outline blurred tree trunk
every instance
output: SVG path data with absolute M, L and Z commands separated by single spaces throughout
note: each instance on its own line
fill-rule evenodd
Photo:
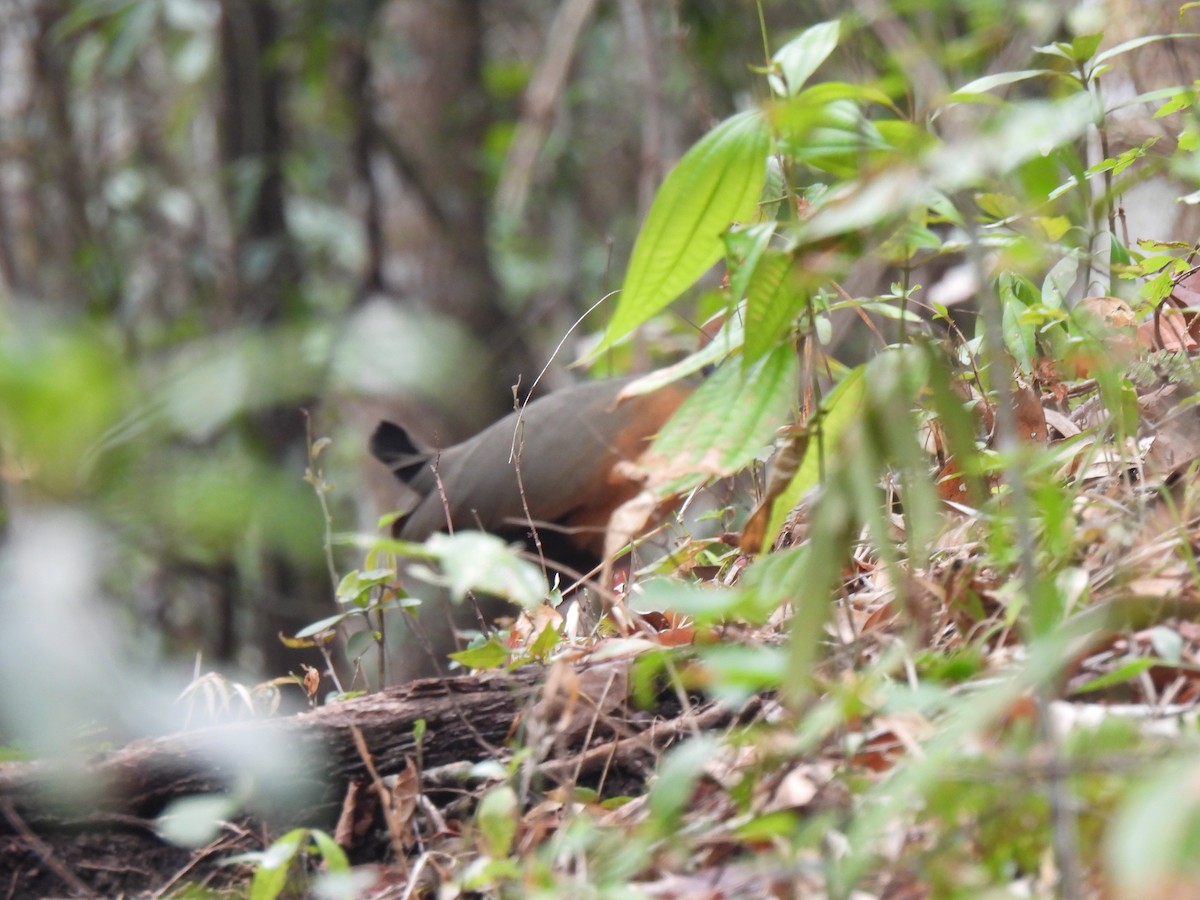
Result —
M 248 327 L 297 319 L 304 313 L 298 297 L 299 272 L 286 221 L 283 163 L 286 150 L 286 136 L 282 106 L 282 75 L 273 56 L 280 35 L 280 19 L 272 0 L 221 0 L 219 145 L 233 235 L 230 251 L 232 271 L 215 324 L 217 328 Z M 278 633 L 290 634 L 331 612 L 330 587 L 315 546 L 310 565 L 289 559 L 277 550 L 261 548 L 258 573 L 241 572 L 239 578 L 213 579 L 226 590 L 252 590 L 258 645 L 262 651 L 266 671 L 273 675 L 299 668 L 300 661 L 320 666 L 320 658 L 304 657 L 281 646 Z M 307 456 L 305 424 L 301 410 L 291 406 L 249 414 L 244 424 L 249 441 L 267 460 L 302 478 Z M 231 615 L 238 604 L 228 600 L 217 607 Z
M 283 162 L 285 138 L 281 108 L 281 79 L 279 68 L 266 57 L 279 36 L 279 19 L 271 0 L 223 0 L 220 33 L 221 56 L 220 153 L 233 227 L 233 296 L 224 298 L 229 307 L 219 325 L 275 323 L 283 316 L 286 298 L 297 289 L 297 270 L 285 220 Z
M 113 312 L 119 295 L 117 270 L 89 216 L 88 201 L 95 193 L 91 168 L 84 157 L 71 115 L 70 50 L 54 31 L 68 8 L 63 0 L 40 0 L 25 4 L 4 4 L 0 27 L 7 29 L 3 60 L 5 95 L 0 114 L 0 161 L 4 174 L 0 208 L 0 262 L 4 279 L 16 298 L 54 304 L 62 312 Z
M 492 103 L 483 86 L 483 5 L 477 0 L 395 0 L 383 10 L 379 24 L 390 51 L 375 56 L 367 106 L 375 151 L 371 168 L 372 188 L 384 196 L 381 228 L 386 249 L 380 281 L 390 295 L 453 318 L 488 354 L 487 384 L 462 384 L 459 391 L 468 418 L 481 425 L 512 409 L 511 387 L 519 379 L 526 390 L 538 371 L 519 321 L 507 312 L 489 254 L 489 193 L 482 168 L 485 138 L 492 121 Z

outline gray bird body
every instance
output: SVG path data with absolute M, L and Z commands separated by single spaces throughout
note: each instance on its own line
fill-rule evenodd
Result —
M 615 508 L 635 495 L 641 486 L 620 463 L 636 463 L 657 432 L 691 390 L 678 384 L 616 402 L 619 394 L 632 378 L 588 382 L 556 391 L 503 418 L 466 441 L 438 451 L 419 448 L 398 425 L 382 422 L 370 442 L 372 451 L 419 497 L 416 503 L 396 525 L 394 533 L 404 540 L 421 541 L 435 532 L 453 529 L 481 529 L 512 539 L 528 539 L 530 519 L 538 527 L 545 546 L 547 534 L 557 532 L 565 540 L 561 551 L 546 554 L 568 564 L 600 558 L 604 528 Z

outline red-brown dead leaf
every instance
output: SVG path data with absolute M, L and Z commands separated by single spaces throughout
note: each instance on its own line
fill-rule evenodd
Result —
M 1094 296 L 1083 299 L 1080 304 L 1080 308 L 1086 313 L 1101 321 L 1105 326 L 1117 330 L 1125 330 L 1133 328 L 1137 324 L 1136 315 L 1127 302 L 1119 298 L 1110 296 Z
M 562 614 L 556 609 L 548 604 L 543 604 L 531 611 L 522 611 L 513 622 L 509 629 L 507 645 L 511 650 L 520 650 L 525 648 L 542 634 L 548 625 L 560 630 L 563 626 L 564 620 Z
M 303 681 L 303 688 L 309 700 L 313 699 L 319 689 L 321 677 L 319 671 L 315 668 L 306 664 L 301 664 L 302 671 L 304 672 Z
M 1018 381 L 1013 392 L 1013 399 L 1016 417 L 1017 434 L 1020 438 L 1036 444 L 1047 444 L 1048 434 L 1045 417 L 1040 394 L 1031 386 Z
M 909 711 L 880 716 L 874 720 L 874 733 L 868 737 L 866 747 L 872 749 L 877 758 L 876 762 L 885 762 L 888 769 L 901 755 L 916 756 L 921 754 L 921 743 L 931 737 L 935 731 L 933 725 L 922 715 L 914 711 Z M 880 771 L 869 766 L 874 771 Z
M 532 807 L 522 818 L 515 850 L 522 858 L 532 853 L 552 834 L 557 832 L 562 823 L 565 803 L 560 799 L 552 798 L 543 801 Z
M 1019 728 L 1026 732 L 1032 732 L 1040 717 L 1039 706 L 1035 697 L 1027 693 L 1016 699 L 1006 712 L 1002 719 L 997 723 L 994 729 L 999 735 Z
M 406 765 L 396 776 L 390 790 L 389 814 L 403 839 L 406 848 L 411 847 L 415 841 L 415 832 L 411 825 L 417 810 L 420 791 L 420 782 L 413 760 L 406 760 Z
M 642 622 L 654 632 L 653 639 L 662 646 L 673 647 L 690 645 L 694 641 L 695 635 L 694 628 L 682 618 L 668 611 L 652 611 L 639 613 Z
M 967 504 L 969 499 L 968 485 L 954 458 L 950 456 L 937 472 L 935 477 L 938 495 L 944 501 Z
M 1200 267 L 1194 267 L 1185 273 L 1176 277 L 1170 298 L 1184 313 L 1184 318 L 1187 323 L 1189 333 L 1193 341 L 1200 340 Z
M 1162 350 L 1177 351 L 1191 349 L 1197 347 L 1197 340 L 1189 333 L 1187 319 L 1180 310 L 1159 304 L 1152 318 L 1140 324 L 1137 331 L 1139 345 L 1150 350 Z
M 351 850 L 357 847 L 364 836 L 372 829 L 379 806 L 379 798 L 367 780 L 358 779 L 348 783 L 341 810 L 334 834 L 334 839 L 337 844 L 346 849 Z

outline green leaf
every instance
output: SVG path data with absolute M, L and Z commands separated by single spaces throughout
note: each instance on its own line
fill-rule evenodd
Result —
M 274 900 L 283 892 L 287 883 L 288 871 L 287 867 L 271 868 L 264 868 L 260 866 L 255 872 L 250 889 L 250 900 Z
M 311 637 L 333 629 L 343 621 L 355 613 L 340 613 L 323 619 L 322 619 L 307 626 L 296 633 L 294 637 L 298 639 Z
M 809 530 L 809 541 L 797 548 L 792 561 L 797 576 L 793 584 L 797 590 L 790 623 L 786 670 L 781 685 L 781 695 L 788 703 L 800 706 L 810 698 L 814 690 L 819 661 L 824 655 L 822 644 L 827 640 L 826 627 L 831 608 L 829 601 L 847 558 L 854 521 L 848 502 L 854 490 L 849 483 L 854 476 L 843 467 L 835 473 L 837 482 L 828 492 L 822 491 L 816 501 Z
M 835 81 L 825 81 L 806 88 L 797 98 L 807 104 L 825 105 L 834 100 L 855 100 L 878 104 L 899 115 L 904 115 L 895 105 L 887 94 L 875 87 Z
M 1170 98 L 1170 99 L 1157 109 L 1153 116 L 1155 119 L 1162 118 L 1192 107 L 1195 102 L 1195 97 L 1191 92 L 1174 94 Z
M 528 650 L 530 656 L 538 660 L 545 660 L 558 644 L 559 638 L 559 630 L 553 622 L 548 622 Z
M 1147 658 L 1137 658 L 1129 661 L 1108 672 L 1081 685 L 1074 690 L 1073 694 L 1080 694 L 1099 690 L 1130 681 L 1157 664 L 1158 660 Z
M 366 605 L 362 602 L 362 596 L 374 588 L 383 585 L 395 579 L 396 575 L 394 570 L 389 568 L 364 571 L 355 570 L 348 573 L 342 579 L 337 588 L 336 597 L 339 603 L 355 602 L 360 605 Z
M 1114 270 L 1124 266 L 1128 266 L 1132 265 L 1132 259 L 1128 250 L 1124 245 L 1113 236 L 1110 236 L 1110 265 Z
M 1042 76 L 1051 76 L 1061 74 L 1047 69 L 1031 69 L 1025 70 L 1004 72 L 986 76 L 976 79 L 961 87 L 951 94 L 947 101 L 961 101 L 967 98 L 961 95 L 975 95 L 985 93 L 996 88 Z
M 485 845 L 486 854 L 493 859 L 502 859 L 507 857 L 512 848 L 518 825 L 518 800 L 515 792 L 507 783 L 496 787 L 486 793 L 479 803 L 476 814 L 476 821 Z
M 818 107 L 777 117 L 781 133 L 781 149 L 787 154 L 814 167 L 827 170 L 840 177 L 850 178 L 861 174 L 867 161 L 863 156 L 869 151 L 891 151 L 891 147 L 879 132 L 874 123 L 866 118 L 857 104 L 848 100 L 835 100 Z
M 782 97 L 795 95 L 813 73 L 828 57 L 837 46 L 840 34 L 840 21 L 832 20 L 811 26 L 776 52 L 771 62 L 780 74 L 770 76 L 769 80 L 773 90 Z
M 117 76 L 125 74 L 144 48 L 153 38 L 153 31 L 160 12 L 158 4 L 143 2 L 128 4 L 119 16 L 119 27 L 110 33 L 110 39 L 107 50 L 106 70 L 110 75 Z
M 597 353 L 607 348 L 668 305 L 722 257 L 724 246 L 721 233 L 735 221 L 747 219 L 753 213 L 766 177 L 766 160 L 771 138 L 760 112 L 753 110 L 733 116 L 716 127 L 687 152 L 660 187 L 636 242 L 616 311 Z
M 968 186 L 980 187 L 996 183 L 996 176 L 1013 171 L 1032 159 L 1043 156 L 1077 138 L 1100 119 L 1101 111 L 1093 96 L 1080 90 L 1054 101 L 1034 100 L 1006 105 L 999 114 L 980 128 L 979 132 L 947 143 L 928 156 L 924 166 L 937 189 L 949 194 Z M 915 197 L 923 199 L 923 194 L 917 193 Z
M 793 276 L 793 260 L 791 254 L 777 251 L 769 251 L 759 262 L 748 286 L 743 362 L 746 366 L 752 364 L 770 352 L 789 331 L 792 323 L 803 307 L 805 295 L 798 287 Z
M 747 596 L 745 601 L 764 613 L 766 618 L 783 604 L 797 600 L 799 582 L 798 577 L 802 572 L 805 564 L 803 557 L 807 552 L 807 548 L 794 546 L 763 554 L 747 568 L 739 585 Z M 788 504 L 789 511 L 794 504 Z
M 202 847 L 214 840 L 221 831 L 222 823 L 235 815 L 239 807 L 238 800 L 227 794 L 205 794 L 182 797 L 171 802 L 156 820 L 155 825 L 158 832 L 164 839 L 178 846 L 192 848 Z
M 1168 40 L 1183 39 L 1192 39 L 1200 37 L 1199 33 L 1174 33 L 1170 34 L 1159 34 L 1146 36 L 1129 40 L 1107 50 L 1096 56 L 1094 63 L 1099 64 L 1130 51 L 1152 43 Z
M 505 663 L 508 657 L 508 648 L 496 638 L 492 637 L 484 644 L 454 653 L 449 654 L 449 658 L 471 669 L 492 669 L 497 668 Z
M 714 588 L 683 582 L 676 579 L 659 577 L 646 580 L 639 585 L 639 590 L 630 595 L 629 601 L 631 608 L 637 612 L 659 611 L 668 609 L 677 614 L 690 617 L 699 625 L 708 625 L 738 617 L 760 622 L 767 618 L 749 605 L 747 593 L 726 588 Z
M 842 436 L 855 419 L 862 408 L 866 385 L 863 377 L 864 367 L 860 366 L 846 375 L 828 396 L 822 406 L 820 425 L 825 453 L 833 452 Z M 764 547 L 772 546 L 786 517 L 807 493 L 818 485 L 820 480 L 822 451 L 816 441 L 809 441 L 800 465 L 786 488 L 775 501 L 764 538 Z
M 724 233 L 723 238 L 726 245 L 726 264 L 729 275 L 729 296 L 736 304 L 746 297 L 749 284 L 760 259 L 767 248 L 775 230 L 775 222 L 765 222 L 732 229 Z
M 251 885 L 250 896 L 251 900 L 273 900 L 281 894 L 286 887 L 291 864 L 307 838 L 307 829 L 297 828 L 281 837 L 259 855 L 257 866 Z
M 705 765 L 717 755 L 719 745 L 712 737 L 702 736 L 687 741 L 674 747 L 666 754 L 658 768 L 657 777 L 650 790 L 648 805 L 651 816 L 665 833 L 673 829 L 676 820 L 682 813 L 691 799 L 696 782 L 704 770 Z
M 796 834 L 802 822 L 800 815 L 792 810 L 779 810 L 755 816 L 748 821 L 743 821 L 731 832 L 737 840 L 748 843 L 770 842 L 777 840 L 787 840 Z
M 1105 856 L 1120 895 L 1133 897 L 1144 894 L 1146 885 L 1180 883 L 1184 873 L 1192 873 L 1200 839 L 1200 817 L 1194 797 L 1194 787 L 1200 780 L 1200 766 L 1190 757 L 1153 767 L 1152 776 L 1132 785 L 1121 807 L 1117 809 L 1109 829 Z
M 785 679 L 787 670 L 787 655 L 782 647 L 717 644 L 701 646 L 699 656 L 712 678 L 707 690 L 710 695 L 732 706 L 738 706 L 754 694 L 778 689 Z
M 364 630 L 353 633 L 346 642 L 345 653 L 348 659 L 357 661 L 362 656 L 374 647 L 375 643 L 379 638 L 378 634 L 369 630 Z
M 1006 348 L 1016 361 L 1021 371 L 1028 372 L 1032 370 L 1034 357 L 1036 353 L 1035 325 L 1025 319 L 1023 315 L 1030 307 L 1020 295 L 1022 288 L 1028 288 L 1027 283 L 1015 276 L 1002 275 L 999 281 L 998 288 L 1002 303 L 1002 318 L 1003 336 Z
M 436 555 L 447 578 L 452 597 L 457 602 L 462 600 L 468 592 L 476 591 L 499 597 L 526 608 L 539 606 L 547 593 L 546 583 L 538 567 L 518 557 L 500 538 L 483 532 L 462 531 L 453 535 L 435 534 L 427 542 L 428 548 Z
M 1042 54 L 1055 56 L 1073 62 L 1070 45 L 1065 42 L 1059 41 L 1051 44 L 1035 47 L 1035 51 Z
M 1077 276 L 1078 268 L 1078 260 L 1068 255 L 1055 264 L 1044 280 L 1042 287 L 1042 301 L 1046 306 L 1056 309 L 1062 309 L 1066 307 L 1066 300 Z
M 744 338 L 743 314 L 740 307 L 735 309 L 714 338 L 700 349 L 674 364 L 654 371 L 636 379 L 624 388 L 621 394 L 622 398 L 650 393 L 664 386 L 675 383 L 708 367 L 714 366 L 743 346 Z
M 671 489 L 694 485 L 708 476 L 724 476 L 740 470 L 772 443 L 776 429 L 790 421 L 798 386 L 798 364 L 791 346 L 781 346 L 766 357 L 748 368 L 727 364 L 719 368 L 688 398 L 654 441 L 650 453 L 653 462 L 666 461 L 668 471 L 678 471 L 682 477 Z
M 327 867 L 329 872 L 344 872 L 349 870 L 349 863 L 344 849 L 334 841 L 332 837 L 320 829 L 312 829 L 310 835 Z
M 1087 61 L 1095 54 L 1103 38 L 1103 32 L 1086 35 L 1081 35 L 1074 38 L 1071 43 L 1071 56 L 1075 62 L 1080 63 Z

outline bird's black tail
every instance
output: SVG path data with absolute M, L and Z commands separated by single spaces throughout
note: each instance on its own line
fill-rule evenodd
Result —
M 381 421 L 372 435 L 370 441 L 370 450 L 373 456 L 389 467 L 399 480 L 407 484 L 430 462 L 431 454 L 417 447 L 405 429 L 389 421 Z

